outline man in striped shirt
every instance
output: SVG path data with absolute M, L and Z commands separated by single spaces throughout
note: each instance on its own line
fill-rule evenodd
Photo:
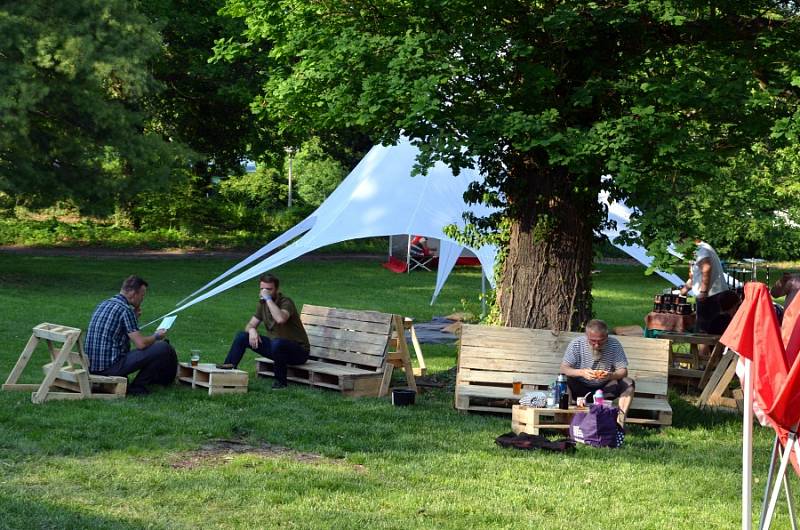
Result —
M 595 319 L 587 322 L 585 335 L 572 340 L 567 348 L 559 370 L 567 376 L 567 384 L 573 398 L 589 395 L 586 401 L 592 401 L 592 395 L 598 388 L 603 390 L 604 398 L 610 400 L 619 398 L 618 404 L 620 411 L 619 423 L 623 426 L 634 392 L 634 381 L 628 377 L 628 362 L 623 348 L 617 339 L 608 336 L 608 326 L 604 321 Z

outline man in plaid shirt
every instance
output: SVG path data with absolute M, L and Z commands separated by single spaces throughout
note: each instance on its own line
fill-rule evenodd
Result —
M 139 331 L 137 318 L 141 313 L 141 307 L 148 285 L 142 278 L 132 275 L 124 281 L 119 294 L 100 303 L 96 308 L 90 320 L 85 342 L 85 351 L 90 361 L 90 372 L 94 374 L 113 376 L 124 376 L 139 371 L 127 390 L 128 395 L 148 394 L 147 384 L 169 385 L 173 383 L 177 368 L 177 354 L 169 343 L 162 340 L 166 334 L 166 330 L 158 329 L 153 336 L 145 336 Z M 129 349 L 132 341 L 137 349 Z

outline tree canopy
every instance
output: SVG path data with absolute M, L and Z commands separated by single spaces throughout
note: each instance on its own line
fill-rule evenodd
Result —
M 160 35 L 156 28 L 125 0 L 52 2 L 34 0 L 27 2 L 3 2 L 0 12 L 0 177 L 0 190 L 27 204 L 49 204 L 60 199 L 77 198 L 90 205 L 126 199 L 166 178 L 177 157 L 187 155 L 148 127 L 147 116 L 142 107 L 143 98 L 158 88 L 147 67 L 147 61 L 160 50 Z
M 603 189 L 637 209 L 631 226 L 656 256 L 683 231 L 726 248 L 757 246 L 761 237 L 786 229 L 774 212 L 784 212 L 789 220 L 797 214 L 796 136 L 800 21 L 794 2 L 762 1 L 699 2 L 694 0 L 593 2 L 497 0 L 396 0 L 377 3 L 348 0 L 228 0 L 222 13 L 243 20 L 247 30 L 217 42 L 216 53 L 219 59 L 245 58 L 256 48 L 267 51 L 261 93 L 253 106 L 262 119 L 277 120 L 282 135 L 301 138 L 321 131 L 356 130 L 388 143 L 405 133 L 421 147 L 420 168 L 442 159 L 456 170 L 477 164 L 487 178 L 473 187 L 468 198 L 501 205 L 508 222 L 508 251 L 499 291 L 500 314 L 506 324 L 560 329 L 580 327 L 591 315 L 590 280 L 592 235 L 606 220 L 596 196 Z M 498 226 L 499 217 L 477 225 Z

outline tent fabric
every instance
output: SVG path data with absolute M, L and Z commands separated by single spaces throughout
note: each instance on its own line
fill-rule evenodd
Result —
M 797 355 L 787 354 L 767 285 L 755 282 L 747 282 L 744 288 L 745 300 L 719 341 L 750 361 L 753 388 L 755 395 L 755 405 L 759 410 L 759 417 L 764 416 L 777 433 L 781 442 L 785 446 L 790 431 L 795 429 L 800 419 L 800 409 L 797 405 L 800 399 L 800 362 L 796 362 Z M 793 307 L 788 319 L 784 321 L 785 329 L 797 327 L 798 319 L 797 307 Z M 796 472 L 800 473 L 800 466 L 793 454 L 792 461 Z M 791 333 L 784 335 L 791 337 Z
M 383 237 L 395 234 L 414 234 L 440 239 L 439 263 L 434 291 L 431 303 L 435 300 L 463 249 L 467 248 L 477 256 L 485 276 L 494 288 L 494 267 L 497 249 L 490 244 L 478 248 L 466 247 L 444 234 L 444 227 L 452 224 L 463 228 L 463 214 L 468 211 L 482 218 L 494 211 L 485 205 L 466 205 L 462 197 L 469 184 L 484 179 L 476 169 L 462 169 L 457 177 L 448 166 L 438 161 L 425 175 L 412 176 L 419 152 L 405 137 L 396 146 L 374 146 L 356 167 L 319 208 L 297 225 L 202 287 L 177 304 L 177 308 L 168 314 L 174 314 L 311 251 L 340 241 L 369 237 Z M 612 241 L 620 231 L 626 229 L 632 211 L 620 202 L 609 202 L 607 193 L 601 193 L 597 199 L 608 206 L 609 217 L 616 221 L 617 229 L 606 233 Z M 653 261 L 640 246 L 616 245 L 648 267 Z M 676 287 L 685 283 L 678 276 L 658 271 L 660 275 Z
M 443 162 L 436 163 L 425 175 L 411 176 L 419 150 L 406 139 L 402 139 L 396 146 L 374 146 L 350 174 L 334 191 L 325 202 L 298 226 L 292 229 L 292 236 L 305 231 L 301 237 L 263 260 L 183 304 L 170 313 L 176 313 L 313 250 L 345 240 L 372 237 L 382 237 L 400 233 L 422 235 L 439 239 L 444 250 L 449 247 L 468 248 L 480 259 L 482 269 L 494 287 L 493 268 L 497 249 L 489 244 L 479 248 L 461 245 L 443 232 L 444 227 L 453 224 L 460 228 L 464 226 L 463 214 L 468 211 L 482 218 L 495 211 L 483 205 L 466 205 L 462 197 L 471 182 L 483 180 L 477 170 L 463 169 L 457 177 Z M 440 266 L 437 275 L 436 297 L 451 269 Z M 221 281 L 224 276 L 245 267 L 240 264 L 213 280 L 194 294 Z M 261 249 L 273 249 L 279 246 L 272 242 Z M 258 257 L 250 256 L 248 263 L 255 261 Z M 284 241 L 290 238 L 282 236 Z

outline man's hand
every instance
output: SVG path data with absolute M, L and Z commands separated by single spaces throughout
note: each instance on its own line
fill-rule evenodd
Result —
M 586 368 L 580 370 L 580 377 L 581 377 L 587 380 L 593 380 L 597 379 L 596 373 L 597 371 L 592 369 Z
M 261 340 L 259 334 L 255 328 L 249 328 L 248 332 L 249 338 L 249 343 L 252 349 L 256 349 L 260 346 Z
M 162 340 L 167 333 L 167 329 L 157 329 L 154 334 L 154 337 L 158 340 Z
M 260 291 L 260 295 L 261 299 L 265 302 L 271 301 L 273 299 L 267 290 L 268 289 L 261 289 Z

